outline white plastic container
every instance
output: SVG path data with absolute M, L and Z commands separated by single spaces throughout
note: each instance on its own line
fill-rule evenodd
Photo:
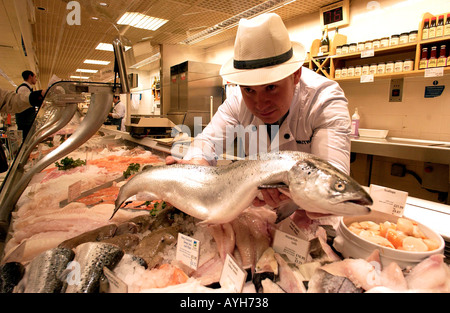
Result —
M 366 137 L 379 138 L 383 139 L 386 138 L 387 135 L 389 131 L 389 130 L 368 129 L 366 129 L 360 128 L 359 131 L 359 135 L 362 137 Z
M 381 246 L 366 240 L 360 237 L 348 229 L 349 225 L 354 222 L 365 221 L 372 221 L 376 223 L 381 223 L 388 221 L 395 223 L 399 217 L 375 211 L 372 211 L 371 214 L 362 216 L 350 216 L 341 218 L 337 231 L 337 235 L 333 245 L 345 258 L 358 258 L 365 259 L 372 254 L 375 249 L 378 249 L 380 253 L 380 260 L 383 267 L 388 265 L 392 262 L 396 262 L 402 269 L 408 266 L 413 266 L 432 255 L 437 254 L 443 254 L 445 243 L 443 238 L 436 232 L 424 225 L 417 222 L 420 229 L 426 237 L 436 240 L 440 243 L 439 248 L 435 250 L 424 252 L 414 252 L 398 250 Z

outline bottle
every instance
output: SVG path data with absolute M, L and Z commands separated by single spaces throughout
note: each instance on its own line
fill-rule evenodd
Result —
M 428 68 L 431 68 L 436 67 L 437 64 L 437 60 L 436 56 L 437 52 L 437 48 L 438 47 L 434 46 L 431 48 L 430 57 L 428 61 Z
M 428 49 L 426 48 L 422 48 L 422 52 L 420 61 L 419 62 L 419 69 L 426 69 L 428 65 Z
M 428 37 L 429 39 L 437 37 L 436 36 L 436 17 L 432 17 L 431 20 L 430 24 L 429 33 Z
M 326 26 L 322 36 L 321 43 L 319 50 L 322 54 L 326 54 L 329 53 L 329 42 L 328 31 L 327 26 Z
M 440 37 L 443 36 L 444 32 L 444 15 L 440 15 L 438 21 L 436 29 L 436 37 Z
M 429 37 L 429 20 L 428 18 L 424 20 L 424 24 L 422 32 L 422 40 L 428 39 Z
M 440 50 L 439 57 L 437 61 L 437 67 L 445 67 L 447 64 L 446 49 L 446 45 L 441 45 Z
M 444 27 L 444 36 L 450 36 L 450 13 L 447 14 L 446 23 Z
M 355 108 L 355 111 L 353 115 L 352 114 L 351 132 L 351 136 L 356 137 L 360 136 L 359 135 L 359 127 L 360 117 L 358 113 L 358 108 Z

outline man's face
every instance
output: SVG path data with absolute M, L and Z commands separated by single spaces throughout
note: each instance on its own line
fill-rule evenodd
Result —
M 299 80 L 301 75 L 301 68 L 297 72 L 277 82 L 264 85 L 252 86 L 240 86 L 244 101 L 249 110 L 257 117 L 267 124 L 275 123 L 288 112 L 295 91 L 295 87 Z
M 30 83 L 33 85 L 37 83 L 37 76 L 35 75 L 30 75 Z

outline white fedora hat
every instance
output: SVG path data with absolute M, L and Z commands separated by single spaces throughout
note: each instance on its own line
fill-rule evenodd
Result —
M 288 32 L 281 18 L 275 13 L 263 14 L 251 19 L 241 19 L 238 28 L 234 48 L 234 57 L 229 60 L 221 67 L 220 74 L 226 81 L 240 85 L 251 86 L 267 84 L 281 80 L 292 74 L 300 68 L 304 62 L 306 56 L 304 46 L 296 42 L 291 42 Z

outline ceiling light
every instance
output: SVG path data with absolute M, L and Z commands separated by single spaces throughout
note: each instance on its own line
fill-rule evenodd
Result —
M 85 62 L 83 63 L 90 64 L 103 65 L 107 65 L 111 62 L 110 61 L 94 60 L 87 59 L 83 61 Z
M 105 7 L 109 6 L 108 5 L 108 4 L 104 2 L 100 2 L 99 5 Z
M 80 72 L 81 74 L 81 72 L 86 73 L 97 73 L 98 71 L 99 70 L 85 69 L 77 69 L 76 72 Z
M 193 44 L 218 34 L 224 31 L 234 27 L 238 25 L 240 19 L 244 18 L 249 19 L 261 14 L 270 12 L 297 0 L 269 0 L 262 3 L 240 13 L 211 27 L 189 37 L 180 43 L 185 44 Z
M 161 54 L 158 52 L 150 57 L 143 60 L 129 67 L 135 69 L 142 67 L 160 59 L 161 58 Z
M 108 51 L 114 51 L 113 48 L 112 44 L 106 43 L 99 43 L 95 49 L 97 50 Z M 127 50 L 131 49 L 131 46 L 125 46 L 125 51 L 129 51 Z
M 89 79 L 89 77 L 83 76 L 77 76 L 74 75 L 70 76 L 70 78 L 75 79 L 87 79 L 85 80 Z
M 118 20 L 117 24 L 122 25 L 127 25 L 143 29 L 152 30 L 152 31 L 156 30 L 163 25 L 169 21 L 167 20 L 149 16 L 136 12 L 127 12 Z

